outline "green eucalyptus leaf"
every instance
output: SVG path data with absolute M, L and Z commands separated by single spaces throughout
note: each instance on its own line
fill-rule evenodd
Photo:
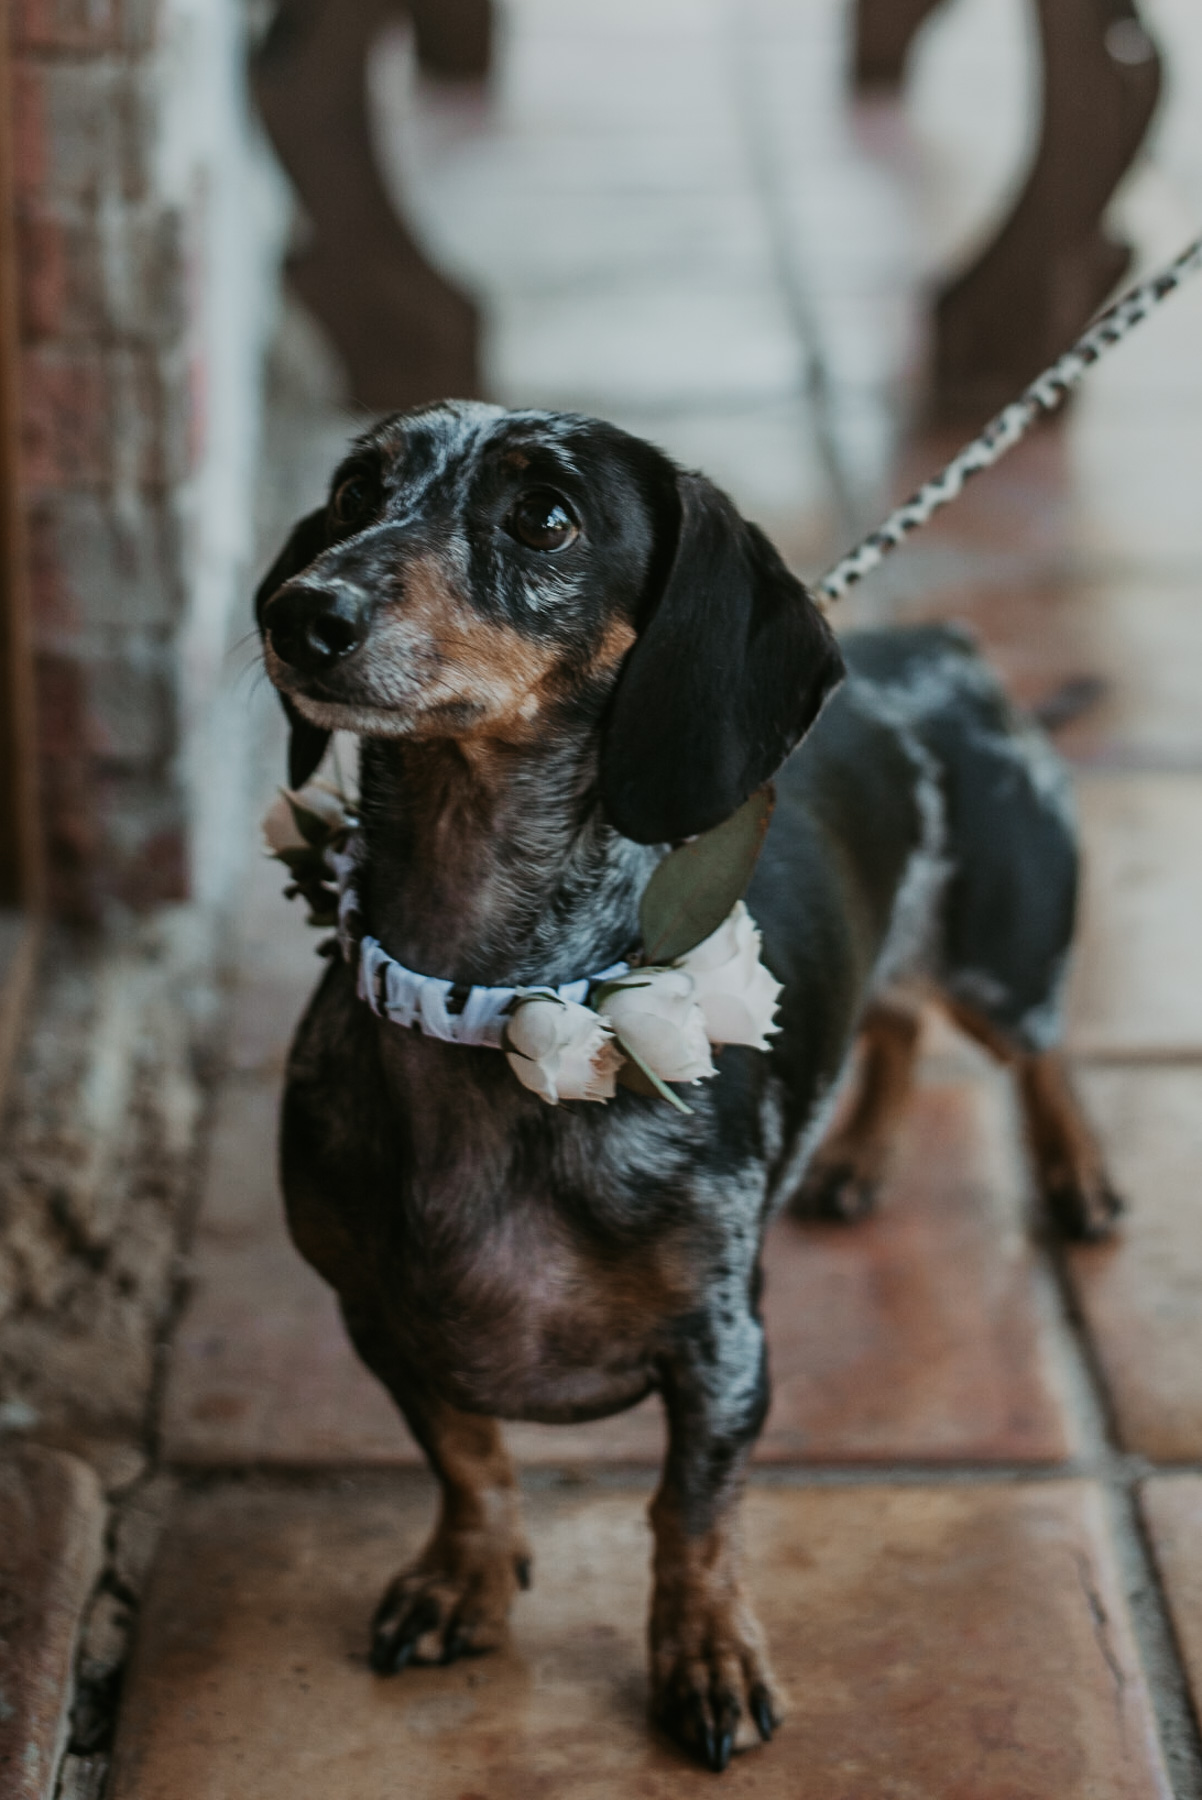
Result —
M 771 784 L 758 790 L 731 818 L 672 852 L 657 866 L 644 892 L 639 910 L 645 960 L 654 964 L 673 963 L 711 935 L 723 923 L 747 888 L 764 840 L 775 802 Z
M 653 984 L 648 980 L 632 979 L 629 975 L 599 984 L 594 990 L 588 1003 L 593 1010 L 600 1011 L 607 999 L 617 992 L 649 987 Z M 660 972 L 658 970 L 644 969 L 641 965 L 637 972 L 640 975 Z
M 639 1078 L 647 1083 L 651 1092 L 657 1094 L 683 1114 L 693 1117 L 694 1109 L 686 1104 L 672 1088 L 652 1071 L 642 1058 L 635 1052 L 619 1030 L 611 1026 L 616 1040 Z M 639 1080 L 628 1079 L 622 1083 L 637 1092 L 647 1093 L 648 1089 L 639 1084 Z M 625 1073 L 624 1069 L 617 1074 L 620 1082 Z

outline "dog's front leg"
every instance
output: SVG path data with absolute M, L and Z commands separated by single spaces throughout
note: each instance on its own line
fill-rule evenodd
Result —
M 747 1458 L 766 1411 L 767 1389 L 762 1329 L 746 1314 L 736 1325 L 705 1332 L 664 1375 L 663 1390 L 669 1425 L 669 1447 L 661 1484 L 650 1510 L 654 1537 L 654 1589 L 650 1622 L 652 1709 L 661 1726 L 717 1772 L 727 1767 L 742 1723 L 750 1722 L 765 1740 L 772 1736 L 782 1711 L 769 1666 L 763 1636 L 742 1586 L 739 1512 Z
M 442 1486 L 439 1517 L 425 1549 L 389 1584 L 373 1619 L 370 1658 L 374 1671 L 393 1675 L 410 1663 L 443 1663 L 498 1647 L 504 1638 L 509 1608 L 518 1589 L 530 1586 L 531 1554 L 521 1526 L 520 1494 L 497 1421 L 463 1413 L 427 1396 L 401 1395 L 394 1394 Z

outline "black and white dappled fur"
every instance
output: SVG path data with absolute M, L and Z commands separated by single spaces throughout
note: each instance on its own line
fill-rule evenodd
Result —
M 296 1036 L 283 1107 L 282 1174 L 294 1240 L 337 1291 L 355 1347 L 392 1393 L 442 1483 L 443 1511 L 430 1545 L 387 1591 L 374 1625 L 373 1665 L 382 1672 L 492 1646 L 530 1562 L 496 1419 L 571 1421 L 605 1416 L 658 1390 L 667 1411 L 670 1446 L 652 1516 L 656 1542 L 651 1644 L 653 1710 L 667 1729 L 712 1767 L 724 1767 L 742 1727 L 769 1737 L 781 1711 L 758 1628 L 740 1587 L 735 1517 L 744 1466 L 768 1404 L 759 1261 L 768 1216 L 874 1174 L 852 1161 L 815 1195 L 811 1171 L 852 1046 L 907 981 L 935 991 L 1022 1071 L 1040 1177 L 1070 1229 L 1104 1230 L 1115 1204 L 1054 1059 L 1078 868 L 1066 779 L 1046 740 L 1016 713 L 966 637 L 941 627 L 834 638 L 808 593 L 719 491 L 645 444 L 593 419 L 451 404 L 377 425 L 335 474 L 329 506 L 303 520 L 258 593 L 266 662 L 293 722 L 292 781 L 304 781 L 338 727 L 361 733 L 362 907 L 368 929 L 406 966 L 459 983 L 561 983 L 638 951 L 638 897 L 665 845 L 716 824 L 774 775 L 777 807 L 747 899 L 784 994 L 771 1053 L 727 1047 L 715 1078 L 688 1091 L 692 1117 L 621 1087 L 612 1103 L 545 1104 L 519 1084 L 500 1053 L 446 1044 L 380 1020 L 356 997 L 353 970 L 332 960 Z

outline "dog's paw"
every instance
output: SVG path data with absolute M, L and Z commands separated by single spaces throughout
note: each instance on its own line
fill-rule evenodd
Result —
M 1114 1235 L 1118 1219 L 1126 1209 L 1124 1200 L 1110 1185 L 1104 1174 L 1099 1172 L 1095 1176 L 1079 1180 L 1048 1183 L 1044 1188 L 1044 1200 L 1052 1226 L 1069 1241 L 1100 1242 Z
M 398 1673 L 409 1664 L 447 1664 L 462 1656 L 483 1654 L 504 1642 L 509 1608 L 517 1590 L 530 1588 L 532 1559 L 525 1543 L 505 1535 L 502 1540 L 488 1534 L 439 1532 L 415 1564 L 399 1573 L 388 1587 L 373 1617 L 369 1660 L 373 1671 L 384 1676 Z
M 788 1206 L 789 1213 L 796 1219 L 853 1224 L 868 1218 L 875 1210 L 879 1188 L 879 1178 L 862 1170 L 852 1159 L 816 1157 Z
M 731 1601 L 704 1609 L 656 1607 L 652 1625 L 652 1713 L 660 1727 L 713 1772 L 723 1772 L 735 1750 L 772 1737 L 783 1716 L 783 1705 L 771 1675 L 758 1623 L 740 1595 Z

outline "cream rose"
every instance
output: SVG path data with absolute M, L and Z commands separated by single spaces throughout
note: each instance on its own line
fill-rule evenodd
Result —
M 598 1012 L 611 1023 L 618 1037 L 661 1081 L 692 1082 L 715 1074 L 703 1013 L 698 1005 L 692 977 L 681 969 L 639 969 L 613 986 L 598 1005 Z
M 522 1084 L 552 1105 L 564 1100 L 608 1101 L 616 1091 L 615 1076 L 623 1061 L 610 1030 L 597 1013 L 582 1005 L 540 993 L 520 997 L 506 1028 L 507 1060 Z
M 277 856 L 284 852 L 306 848 L 306 841 L 296 823 L 290 801 L 305 811 L 317 815 L 333 834 L 346 825 L 346 806 L 341 796 L 323 784 L 313 783 L 296 792 L 281 790 L 262 821 L 262 831 L 267 854 Z
M 768 1035 L 780 1029 L 773 1021 L 782 987 L 761 962 L 762 935 L 741 900 L 720 927 L 681 959 L 679 967 L 691 976 L 709 1040 L 715 1044 L 743 1044 L 762 1051 L 769 1049 Z

